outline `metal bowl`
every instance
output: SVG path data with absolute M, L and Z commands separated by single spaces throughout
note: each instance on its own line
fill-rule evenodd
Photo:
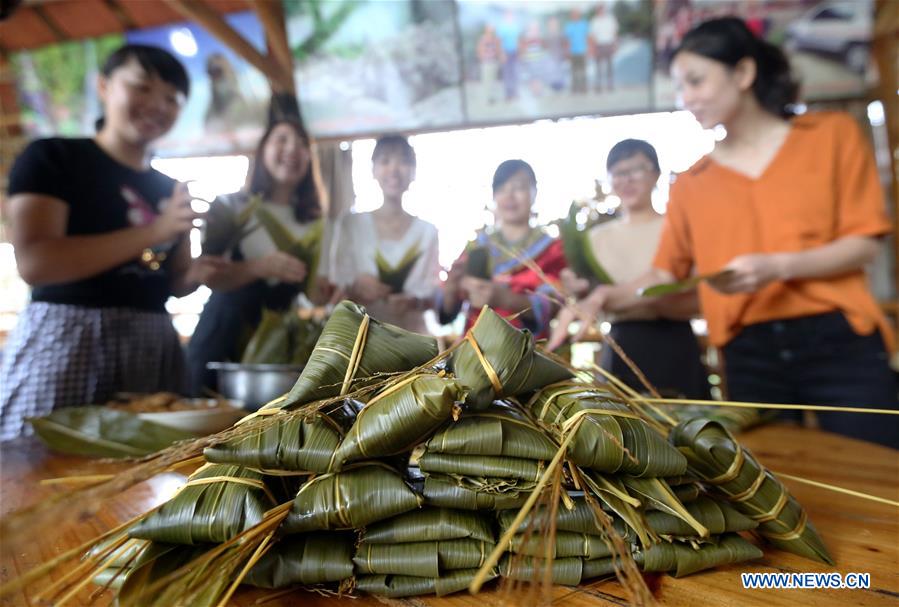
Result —
M 302 366 L 279 364 L 244 364 L 224 362 L 209 362 L 206 367 L 217 372 L 219 392 L 226 398 L 240 402 L 246 410 L 254 411 L 274 399 L 288 392 L 293 387 L 303 368 Z

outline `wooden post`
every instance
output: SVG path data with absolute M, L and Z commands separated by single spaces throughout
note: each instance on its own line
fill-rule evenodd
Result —
M 881 101 L 884 107 L 886 128 L 888 145 L 891 153 L 889 195 L 892 209 L 894 265 L 894 286 L 899 291 L 899 186 L 896 179 L 899 174 L 899 94 L 897 90 L 899 86 L 899 3 L 895 0 L 877 0 L 875 7 L 875 17 L 872 35 L 872 50 L 879 74 L 879 83 L 874 96 Z M 899 327 L 899 298 L 892 302 L 892 313 L 896 327 Z
M 293 60 L 286 33 L 283 5 L 280 0 L 252 0 L 253 5 L 266 34 L 266 39 L 270 56 L 278 62 L 289 86 L 288 90 L 272 90 L 276 93 L 296 93 L 293 69 Z
M 292 90 L 289 75 L 285 73 L 279 62 L 262 54 L 228 24 L 221 16 L 200 0 L 165 0 L 173 9 L 206 29 L 266 76 L 273 90 Z

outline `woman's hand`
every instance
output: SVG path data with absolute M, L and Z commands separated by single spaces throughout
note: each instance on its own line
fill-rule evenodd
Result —
M 735 258 L 725 266 L 724 270 L 731 270 L 719 278 L 708 280 L 709 284 L 718 291 L 725 294 L 750 293 L 758 291 L 772 282 L 785 279 L 785 270 L 786 254 L 776 253 L 772 254 L 751 254 L 739 256 Z
M 364 305 L 387 297 L 391 292 L 391 288 L 387 285 L 381 282 L 377 277 L 368 274 L 364 274 L 357 277 L 351 288 L 351 294 L 353 299 Z
M 403 293 L 395 293 L 389 295 L 387 298 L 387 303 L 397 314 L 402 315 L 420 308 L 420 300 L 413 296 Z
M 203 255 L 192 260 L 185 275 L 184 281 L 187 285 L 214 284 L 217 278 L 226 272 L 230 271 L 233 264 L 229 259 L 220 256 L 208 255 Z
M 550 351 L 555 350 L 566 342 L 569 336 L 569 330 L 571 323 L 577 319 L 578 313 L 573 305 L 567 305 L 560 310 L 555 319 L 555 323 L 552 329 L 545 348 Z
M 492 281 L 481 279 L 470 276 L 466 276 L 461 280 L 461 285 L 468 295 L 468 300 L 471 306 L 476 309 L 481 308 L 490 304 L 494 296 L 495 286 Z
M 251 270 L 258 279 L 272 279 L 286 283 L 300 283 L 307 277 L 308 271 L 305 263 L 286 253 L 278 251 L 261 258 L 251 261 Z
M 576 273 L 569 268 L 565 268 L 561 271 L 559 276 L 563 291 L 566 296 L 583 297 L 589 290 L 589 280 L 578 277 Z
M 185 183 L 178 182 L 175 186 L 172 196 L 160 201 L 159 206 L 161 212 L 150 225 L 154 244 L 158 244 L 172 241 L 192 228 L 194 219 L 203 216 L 193 211 L 191 207 L 192 198 Z

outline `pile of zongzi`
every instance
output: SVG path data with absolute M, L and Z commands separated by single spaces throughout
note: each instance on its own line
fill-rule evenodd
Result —
M 782 549 L 823 562 L 832 561 L 803 510 L 780 483 L 719 424 L 702 418 L 667 425 L 605 385 L 575 379 L 570 370 L 539 350 L 531 337 L 486 308 L 464 343 L 442 361 L 433 340 L 379 322 L 354 303 L 344 302 L 335 309 L 298 381 L 287 397 L 243 420 L 205 449 L 206 462 L 174 498 L 133 525 L 95 572 L 121 581 L 127 604 L 211 603 L 237 581 L 263 588 L 323 584 L 335 592 L 357 591 L 393 597 L 456 592 L 496 577 L 571 585 L 637 568 L 682 575 L 760 557 L 760 549 L 739 534 L 750 530 Z M 184 574 L 152 602 L 146 592 L 171 580 L 172 571 Z M 121 565 L 126 549 L 132 565 Z

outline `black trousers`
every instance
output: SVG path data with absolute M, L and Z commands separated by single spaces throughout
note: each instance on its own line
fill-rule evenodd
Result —
M 610 335 L 653 385 L 664 396 L 678 396 L 693 399 L 710 399 L 708 375 L 701 361 L 699 345 L 688 321 L 653 320 L 649 321 L 620 321 L 612 324 Z M 601 352 L 600 365 L 639 392 L 645 392 L 646 388 L 625 362 L 609 346 L 604 346 Z
M 896 375 L 889 367 L 887 354 L 880 334 L 857 335 L 840 311 L 825 314 L 756 324 L 746 327 L 723 348 L 729 395 L 732 400 L 754 402 L 846 406 L 891 409 L 899 408 Z M 818 417 L 822 429 L 856 438 L 899 448 L 899 416 L 855 413 L 819 412 Z M 800 412 L 786 412 L 782 419 L 800 419 Z

